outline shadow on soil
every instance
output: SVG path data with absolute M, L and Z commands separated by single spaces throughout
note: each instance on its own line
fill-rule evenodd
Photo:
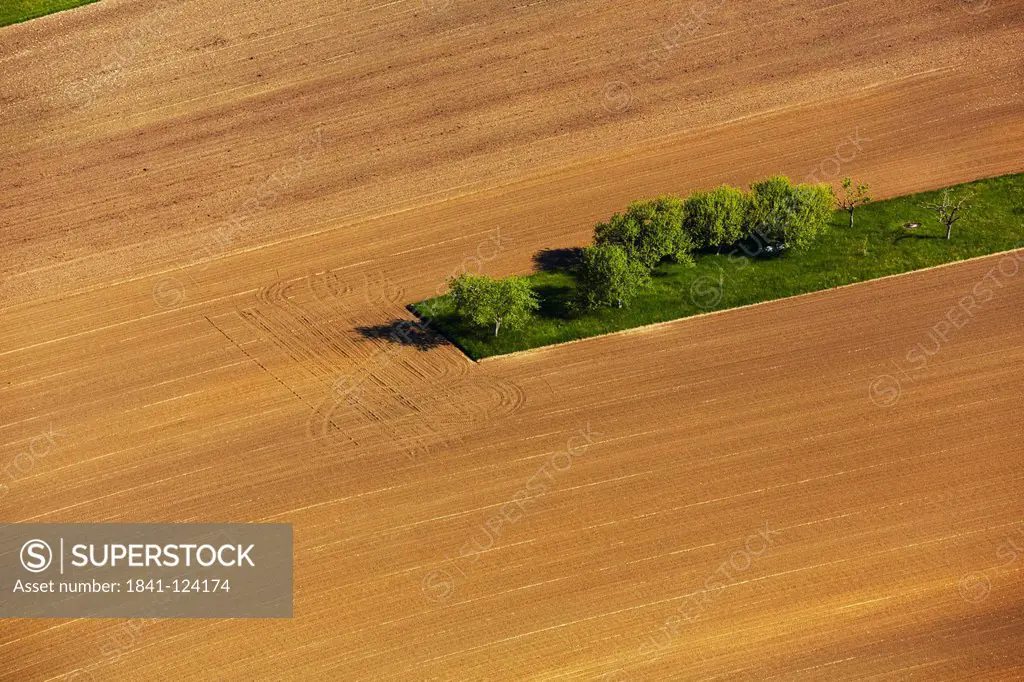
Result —
M 383 324 L 357 327 L 356 331 L 366 339 L 377 340 L 384 340 L 397 345 L 412 347 L 421 351 L 426 351 L 432 348 L 451 344 L 447 339 L 429 328 L 423 323 L 416 320 L 396 319 Z
M 545 249 L 533 255 L 533 260 L 536 270 L 542 272 L 554 272 L 574 270 L 579 264 L 583 248 L 563 248 L 559 249 Z

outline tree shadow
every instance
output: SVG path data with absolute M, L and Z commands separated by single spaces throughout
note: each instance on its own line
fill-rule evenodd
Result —
M 544 272 L 568 272 L 576 269 L 580 262 L 583 249 L 576 247 L 574 248 L 546 249 L 540 251 L 533 256 L 534 265 L 537 271 Z
M 425 323 L 418 320 L 396 319 L 383 324 L 356 327 L 356 331 L 366 339 L 377 340 L 385 340 L 401 346 L 409 346 L 422 351 L 448 344 L 448 340 L 433 330 Z
M 772 260 L 782 256 L 790 249 L 785 244 L 769 239 L 758 233 L 743 239 L 723 251 L 723 255 L 727 255 L 731 257 L 744 257 L 750 260 Z
M 541 285 L 534 288 L 540 302 L 540 307 L 537 312 L 539 317 L 558 319 L 570 319 L 574 314 L 575 308 L 572 294 L 574 290 L 570 287 L 553 285 Z
M 893 243 L 899 243 L 904 240 L 909 239 L 921 240 L 938 239 L 944 240 L 945 239 L 944 235 L 924 234 L 919 234 L 903 232 L 896 233 L 894 238 Z

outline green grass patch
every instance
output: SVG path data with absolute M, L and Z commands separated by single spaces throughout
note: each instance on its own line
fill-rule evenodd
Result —
M 542 308 L 528 327 L 518 330 L 503 330 L 496 339 L 490 331 L 465 324 L 456 314 L 446 295 L 411 305 L 410 309 L 474 359 L 510 353 L 709 312 L 783 298 L 944 264 L 1024 246 L 1024 173 L 962 184 L 955 189 L 972 193 L 969 212 L 954 228 L 951 242 L 944 239 L 944 229 L 921 204 L 941 197 L 941 190 L 875 202 L 857 210 L 855 227 L 849 228 L 847 213 L 834 213 L 831 229 L 804 252 L 787 251 L 775 258 L 747 257 L 741 250 L 724 255 L 697 255 L 695 267 L 663 263 L 654 270 L 652 285 L 627 309 L 606 308 L 583 314 L 572 314 L 569 304 L 576 292 L 573 272 L 565 268 L 529 276 L 542 301 Z M 902 226 L 911 221 L 922 225 L 911 231 Z
M 0 27 L 18 23 L 68 9 L 92 3 L 99 0 L 10 0 L 0 3 Z

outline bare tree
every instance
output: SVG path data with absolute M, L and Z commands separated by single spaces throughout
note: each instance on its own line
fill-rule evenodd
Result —
M 923 208 L 927 209 L 935 214 L 941 224 L 946 227 L 946 239 L 950 240 L 953 225 L 962 218 L 967 209 L 967 202 L 970 195 L 957 196 L 947 189 L 943 191 L 942 201 L 923 204 Z
M 854 186 L 851 177 L 844 177 L 842 184 L 842 194 L 837 197 L 837 207 L 849 213 L 849 225 L 852 229 L 854 225 L 854 214 L 857 207 L 871 202 L 871 198 L 868 194 L 869 189 L 869 185 L 865 184 L 859 184 Z

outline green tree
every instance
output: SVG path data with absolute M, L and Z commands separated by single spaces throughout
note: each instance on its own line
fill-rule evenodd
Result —
M 943 193 L 941 201 L 925 203 L 922 207 L 935 214 L 940 223 L 946 228 L 945 239 L 950 241 L 953 225 L 961 219 L 968 208 L 967 203 L 970 197 L 967 195 L 959 196 L 947 189 Z
M 747 233 L 758 233 L 767 240 L 784 244 L 789 247 L 800 249 L 807 248 L 828 226 L 835 200 L 831 187 L 826 184 L 812 185 L 794 185 L 787 176 L 774 176 L 752 185 L 747 217 Z
M 502 327 L 512 329 L 519 328 L 526 324 L 539 307 L 539 301 L 527 278 L 521 277 L 511 277 L 500 279 L 466 273 L 449 280 L 450 295 L 456 311 L 465 319 L 474 325 L 492 327 L 496 337 Z
M 855 211 L 858 207 L 871 202 L 871 198 L 868 193 L 870 188 L 868 184 L 858 184 L 854 186 L 851 177 L 845 177 L 842 182 L 842 192 L 837 198 L 837 207 L 849 214 L 849 227 L 854 228 L 854 215 Z
M 625 251 L 619 246 L 594 246 L 583 249 L 577 277 L 577 305 L 585 310 L 603 306 L 613 306 L 621 308 L 629 304 L 643 288 L 649 285 L 650 281 L 649 271 L 642 263 L 629 259 Z
M 714 247 L 719 249 L 734 244 L 746 236 L 745 227 L 748 199 L 743 190 L 724 185 L 710 192 L 696 192 L 684 202 L 684 216 L 683 229 L 695 246 L 702 248 Z
M 692 263 L 693 244 L 682 228 L 684 212 L 683 202 L 676 197 L 664 196 L 653 200 L 638 201 L 631 204 L 624 214 L 615 214 L 608 222 L 597 225 L 595 229 L 595 245 L 600 246 L 619 246 L 624 250 L 629 259 L 641 263 L 650 271 L 666 258 L 683 263 Z
M 830 185 L 824 183 L 816 185 L 800 184 L 794 190 L 793 220 L 787 227 L 784 243 L 798 249 L 804 249 L 811 245 L 816 239 L 828 229 L 832 218 L 835 204 L 835 195 Z
M 750 234 L 757 233 L 770 240 L 783 241 L 786 226 L 791 217 L 794 201 L 793 197 L 795 188 L 790 179 L 784 176 L 774 176 L 752 184 L 748 206 L 746 232 Z

